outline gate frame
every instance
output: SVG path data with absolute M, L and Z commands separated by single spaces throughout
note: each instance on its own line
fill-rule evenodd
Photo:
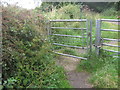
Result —
M 87 35 L 86 33 L 87 38 L 86 36 L 87 40 L 86 38 L 87 43 L 86 41 L 87 45 L 86 43 L 87 47 L 87 53 L 91 52 L 92 50 L 92 20 L 84 19 L 57 19 L 55 20 L 50 20 L 49 22 L 48 31 L 48 35 L 64 36 L 73 37 L 84 38 L 83 34 L 82 36 L 67 35 L 57 34 L 53 34 L 52 35 L 51 30 L 56 28 L 57 29 L 78 29 L 84 31 L 82 30 L 86 30 Z M 58 27 L 51 27 L 51 22 L 86 22 L 86 28 L 72 28 Z M 87 60 L 89 58 L 80 57 L 72 55 L 60 53 L 53 51 L 53 52 L 57 54 L 66 56 L 75 58 Z M 86 49 L 83 47 L 73 46 L 61 44 L 53 43 L 55 45 L 63 46 L 77 48 Z M 90 24 L 90 28 L 89 26 Z M 51 39 L 50 37 L 49 39 Z

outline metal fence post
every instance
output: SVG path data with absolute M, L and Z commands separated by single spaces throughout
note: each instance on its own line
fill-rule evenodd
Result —
M 99 53 L 100 47 L 99 47 L 101 44 L 101 29 L 100 31 L 101 25 L 101 20 L 96 20 L 96 38 L 95 42 L 96 50 L 96 54 L 99 55 Z
M 46 21 L 46 29 L 48 38 L 47 36 L 47 38 L 50 43 L 50 39 L 49 28 L 49 21 Z
M 92 51 L 92 20 L 90 20 L 90 54 Z
M 47 27 L 48 35 L 52 34 L 51 33 L 51 22 L 49 20 L 47 23 Z
M 88 55 L 89 51 L 89 46 L 88 48 L 89 44 L 89 22 L 87 18 L 86 25 L 87 31 L 86 29 L 87 35 L 87 40 L 86 38 L 87 46 L 87 51 L 86 51 Z

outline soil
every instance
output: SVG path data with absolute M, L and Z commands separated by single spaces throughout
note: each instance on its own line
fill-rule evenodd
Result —
M 80 62 L 80 59 L 78 59 L 70 57 L 62 56 L 60 55 L 58 59 L 57 64 L 63 66 L 66 72 L 67 78 L 72 86 L 74 87 L 72 88 L 91 88 L 94 86 L 92 85 L 88 82 L 88 80 L 90 76 L 91 75 L 86 72 L 77 72 L 76 70 L 77 66 Z M 79 51 L 80 53 L 80 50 Z

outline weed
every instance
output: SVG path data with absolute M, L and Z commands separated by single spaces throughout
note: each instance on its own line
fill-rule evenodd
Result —
M 106 53 L 102 53 L 102 55 L 98 57 L 95 53 L 92 53 L 92 55 L 90 59 L 85 61 L 84 60 L 80 62 L 80 63 L 77 70 L 80 71 L 84 70 L 90 72 L 92 75 L 89 80 L 94 86 L 94 87 L 99 88 L 117 88 L 118 82 L 118 59 L 110 57 L 108 57 L 107 58 Z
M 28 13 L 31 11 L 21 10 L 18 8 L 12 7 L 3 7 L 3 51 L 3 55 L 2 59 L 3 63 L 2 70 L 3 68 L 3 82 L 4 88 L 69 88 L 70 86 L 65 76 L 64 71 L 64 70 L 59 67 L 58 68 L 55 64 L 54 58 L 54 54 L 50 53 L 50 43 L 49 43 L 47 38 L 48 38 L 46 29 L 44 27 L 45 24 L 43 19 L 42 16 L 41 17 L 39 13 L 32 13 L 34 12 Z M 18 12 L 14 12 L 15 9 Z M 20 16 L 25 16 L 23 17 Z

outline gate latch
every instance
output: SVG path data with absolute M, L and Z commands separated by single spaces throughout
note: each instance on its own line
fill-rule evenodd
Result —
M 101 48 L 103 46 L 100 45 L 98 46 L 94 44 L 92 45 L 97 48 Z

